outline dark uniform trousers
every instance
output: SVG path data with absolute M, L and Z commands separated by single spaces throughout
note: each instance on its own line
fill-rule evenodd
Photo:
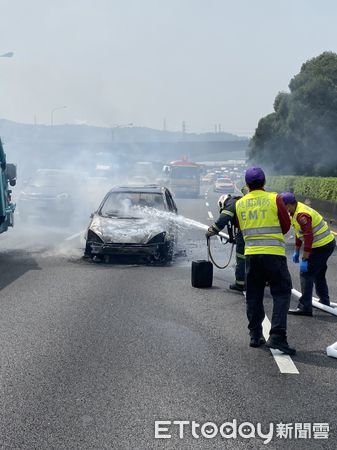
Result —
M 300 276 L 302 295 L 300 299 L 298 307 L 303 310 L 310 312 L 312 309 L 312 302 L 313 286 L 315 285 L 317 296 L 319 297 L 321 304 L 330 305 L 328 286 L 326 281 L 327 261 L 332 254 L 336 246 L 335 239 L 333 241 L 323 246 L 324 247 L 313 248 L 308 259 L 308 272 L 300 273 Z
M 258 337 L 262 335 L 262 325 L 265 315 L 263 303 L 264 291 L 267 281 L 269 284 L 271 293 L 273 300 L 273 309 L 270 334 L 276 334 L 286 337 L 287 323 L 287 314 L 290 304 L 292 284 L 290 275 L 287 264 L 287 260 L 285 256 L 273 255 L 246 255 L 246 283 L 247 289 L 246 294 L 247 316 L 249 324 L 250 335 Z

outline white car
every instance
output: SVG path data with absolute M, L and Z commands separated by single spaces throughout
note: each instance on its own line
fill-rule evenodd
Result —
M 221 177 L 216 179 L 214 187 L 214 192 L 219 192 L 227 194 L 232 194 L 235 192 L 235 188 L 233 183 L 230 178 L 225 177 Z

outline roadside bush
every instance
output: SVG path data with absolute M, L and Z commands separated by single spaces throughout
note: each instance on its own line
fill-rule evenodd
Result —
M 331 177 L 318 177 L 284 176 L 272 176 L 267 178 L 268 189 L 278 192 L 291 191 L 298 195 L 312 199 L 326 200 L 330 201 L 337 202 L 337 178 Z

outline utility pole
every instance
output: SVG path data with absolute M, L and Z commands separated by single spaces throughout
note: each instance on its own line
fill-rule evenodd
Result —
M 182 132 L 184 136 L 186 133 L 186 122 L 184 121 L 182 121 Z
M 163 123 L 163 131 L 167 131 L 167 125 L 166 118 L 164 118 Z
M 217 133 L 217 124 L 214 125 L 214 131 L 216 135 Z

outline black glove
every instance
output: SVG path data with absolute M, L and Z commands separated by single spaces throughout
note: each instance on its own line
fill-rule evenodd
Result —
M 210 238 L 210 237 L 215 235 L 219 233 L 218 232 L 214 230 L 215 229 L 211 226 L 212 227 L 209 227 L 206 233 L 206 238 Z

